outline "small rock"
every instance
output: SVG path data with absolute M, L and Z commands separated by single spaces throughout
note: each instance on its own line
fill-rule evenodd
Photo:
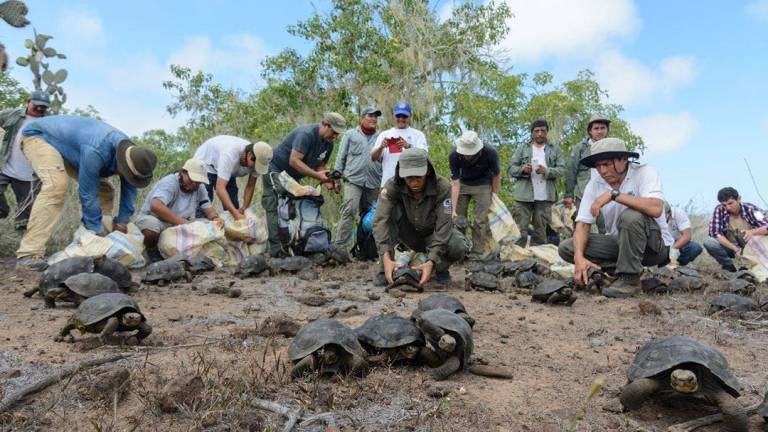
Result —
M 232 287 L 234 288 L 230 288 L 228 292 L 228 297 L 233 298 L 239 298 L 242 294 L 242 290 L 239 288 L 238 288 Z
M 342 292 L 336 297 L 339 299 L 356 302 L 367 302 L 368 298 L 367 297 L 363 297 L 352 293 L 346 292 Z
M 336 319 L 337 318 L 345 318 L 360 315 L 362 314 L 359 310 L 357 305 L 352 304 L 347 306 L 343 307 L 339 313 L 335 314 Z
M 517 300 L 518 298 L 519 297 L 515 294 L 509 294 L 508 297 L 508 299 L 513 300 Z
M 431 397 L 436 398 L 440 398 L 448 396 L 452 392 L 456 390 L 456 385 L 451 383 L 441 382 L 436 382 L 431 384 L 427 387 L 426 394 Z
M 596 303 L 601 304 L 607 301 L 607 297 L 603 296 L 596 296 L 594 299 Z
M 641 315 L 661 315 L 661 311 L 657 305 L 653 302 L 647 300 L 643 300 L 639 302 L 638 307 Z
M 367 295 L 368 299 L 375 301 L 379 300 L 381 297 L 379 294 L 371 292 L 370 291 Z
M 291 337 L 295 336 L 300 328 L 299 324 L 285 314 L 275 314 L 267 317 L 260 323 L 257 329 L 256 334 L 260 336 L 267 337 L 281 335 L 287 337 Z
M 316 307 L 324 305 L 331 301 L 331 300 L 324 296 L 316 294 L 305 294 L 297 296 L 293 298 L 300 303 L 310 306 Z
M 203 379 L 198 376 L 179 376 L 167 384 L 161 391 L 158 397 L 157 402 L 160 410 L 166 413 L 171 413 L 176 411 L 179 405 L 188 406 L 194 404 L 198 399 L 204 388 Z
M 326 288 L 329 289 L 333 290 L 337 290 L 341 288 L 341 284 L 336 282 L 330 282 L 325 285 Z
M 177 322 L 181 320 L 182 318 L 183 317 L 179 314 L 174 314 L 176 315 L 172 315 L 167 318 L 169 322 L 170 321 L 173 322 Z
M 402 298 L 406 297 L 406 293 L 403 291 L 397 288 L 393 288 L 388 291 L 388 293 L 393 297 L 398 298 Z

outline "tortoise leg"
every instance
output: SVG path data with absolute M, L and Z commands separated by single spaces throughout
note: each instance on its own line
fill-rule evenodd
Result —
M 298 378 L 304 375 L 305 373 L 313 371 L 316 369 L 316 362 L 314 354 L 310 354 L 298 362 L 294 365 L 291 371 L 291 375 L 292 379 Z
M 193 280 L 193 276 L 191 272 L 187 271 L 186 271 L 184 275 L 184 278 L 187 283 L 191 282 Z
M 437 367 L 430 370 L 430 374 L 436 381 L 440 381 L 445 379 L 460 369 L 461 363 L 459 357 L 455 355 L 453 355 L 446 360 L 443 364 Z
M 705 385 L 704 391 L 707 397 L 715 403 L 720 408 L 723 418 L 723 430 L 729 432 L 748 432 L 748 418 L 746 412 L 740 403 L 730 394 L 720 387 L 715 385 Z
M 145 322 L 141 322 L 138 327 L 136 336 L 139 341 L 143 340 L 151 334 L 153 329 L 150 325 Z
M 430 348 L 424 345 L 419 351 L 416 358 L 419 363 L 426 365 L 432 368 L 440 366 L 441 361 L 440 357 Z
M 659 389 L 659 382 L 660 381 L 648 378 L 642 378 L 628 384 L 623 388 L 619 397 L 622 405 L 628 410 L 633 410 L 639 408 L 643 403 L 647 399 Z
M 563 301 L 564 297 L 560 294 L 556 292 L 553 292 L 548 298 L 546 302 L 549 305 L 553 305 L 562 301 Z
M 565 303 L 568 306 L 572 306 L 577 299 L 578 297 L 574 294 L 572 294 Z
M 39 286 L 34 286 L 34 287 L 28 290 L 23 292 L 23 296 L 29 298 L 34 295 L 34 294 L 39 292 Z
M 62 329 L 59 333 L 54 339 L 57 342 L 63 342 L 65 341 L 70 342 L 74 342 L 74 337 L 71 335 L 71 331 L 77 327 L 72 323 L 67 323 Z
M 350 355 L 346 365 L 348 368 L 350 374 L 358 376 L 362 376 L 368 368 L 368 364 L 362 357 L 354 355 Z
M 108 344 L 111 339 L 112 335 L 116 332 L 119 327 L 120 323 L 119 319 L 116 317 L 110 317 L 107 321 L 104 327 L 100 333 L 98 337 L 100 341 L 104 344 Z
M 475 320 L 465 312 L 458 312 L 457 315 L 464 319 L 470 326 L 471 327 L 473 327 L 475 323 Z
M 55 308 L 56 306 L 55 299 L 49 297 L 45 297 L 44 300 L 44 304 L 45 308 Z

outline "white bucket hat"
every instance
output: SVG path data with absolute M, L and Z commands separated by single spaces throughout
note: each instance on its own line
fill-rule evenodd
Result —
M 473 131 L 465 131 L 456 141 L 456 150 L 458 154 L 470 156 L 477 154 L 483 147 L 483 144 L 479 137 L 477 133 Z

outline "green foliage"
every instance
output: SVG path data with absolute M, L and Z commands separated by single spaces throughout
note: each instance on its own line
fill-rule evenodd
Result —
M 29 93 L 22 87 L 20 83 L 5 73 L 0 73 L 0 111 L 8 109 L 15 109 L 23 106 L 29 97 Z
M 53 48 L 47 45 L 49 40 L 53 39 L 51 35 L 39 34 L 33 29 L 34 39 L 25 39 L 25 47 L 31 51 L 27 56 L 21 56 L 16 59 L 16 64 L 22 67 L 28 67 L 33 75 L 33 83 L 35 90 L 43 90 L 51 96 L 51 109 L 52 113 L 57 114 L 60 112 L 62 105 L 66 102 L 67 96 L 61 84 L 66 80 L 68 73 L 66 69 L 59 69 L 55 72 L 50 69 L 50 64 L 46 59 L 54 58 L 65 59 L 65 55 L 60 53 Z
M 17 0 L 8 0 L 0 3 L 0 17 L 11 26 L 19 28 L 27 25 L 31 22 L 26 17 L 28 9 L 24 2 Z
M 191 155 L 185 142 L 179 139 L 177 135 L 169 133 L 163 130 L 150 130 L 143 133 L 141 137 L 132 137 L 131 140 L 137 145 L 145 146 L 153 150 L 158 158 L 158 162 L 155 171 L 155 178 L 160 178 L 169 173 L 177 171 Z

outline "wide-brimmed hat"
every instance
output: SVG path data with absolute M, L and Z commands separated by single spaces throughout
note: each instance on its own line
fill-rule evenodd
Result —
M 596 162 L 603 160 L 618 158 L 625 156 L 632 158 L 638 158 L 640 153 L 628 151 L 625 142 L 618 138 L 604 138 L 592 144 L 590 150 L 590 155 L 581 159 L 580 163 L 590 168 L 594 168 Z
M 429 164 L 427 151 L 417 148 L 407 148 L 402 154 L 398 162 L 399 166 L 399 176 L 402 178 L 418 176 L 423 176 L 427 174 Z
M 209 182 L 207 172 L 204 164 L 201 160 L 195 159 L 188 159 L 183 165 L 182 169 L 186 171 L 190 179 L 194 182 L 202 183 L 207 185 Z
M 268 167 L 273 157 L 273 150 L 271 146 L 265 142 L 260 141 L 255 143 L 254 142 L 252 149 L 255 160 L 254 167 L 255 172 L 261 175 L 268 173 Z
M 134 145 L 130 140 L 124 140 L 119 143 L 116 151 L 117 167 L 120 175 L 131 185 L 138 188 L 143 188 L 147 186 L 151 183 L 153 176 L 153 172 L 157 162 L 157 158 L 153 151 L 145 147 Z
M 470 156 L 477 154 L 483 148 L 483 144 L 479 137 L 477 133 L 473 131 L 465 131 L 456 141 L 456 150 L 458 154 Z

